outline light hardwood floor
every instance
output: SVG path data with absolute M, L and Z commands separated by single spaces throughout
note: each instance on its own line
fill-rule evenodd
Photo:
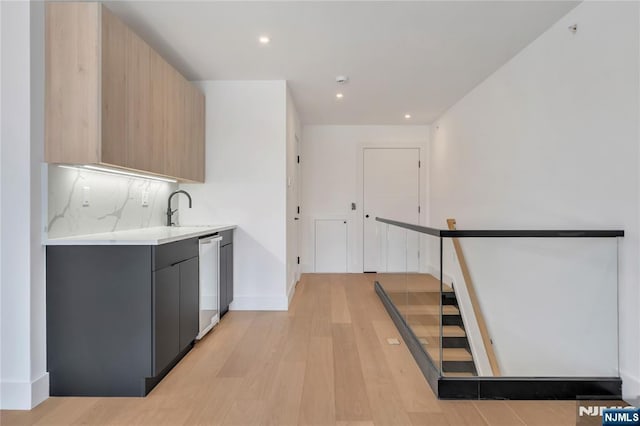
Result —
M 575 425 L 575 401 L 439 401 L 434 396 L 405 345 L 387 345 L 386 338 L 400 336 L 373 289 L 374 275 L 318 275 L 303 275 L 289 312 L 230 312 L 217 327 L 190 352 L 146 398 L 51 398 L 28 412 L 6 411 L 0 413 L 1 425 L 183 425 L 446 425 L 450 426 L 513 425 L 548 426 Z

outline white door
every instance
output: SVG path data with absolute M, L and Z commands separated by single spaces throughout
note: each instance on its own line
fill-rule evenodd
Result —
M 347 272 L 347 221 L 342 219 L 324 219 L 315 221 L 315 272 L 343 273 Z
M 363 167 L 364 198 L 363 213 L 364 217 L 363 248 L 363 264 L 365 272 L 392 272 L 417 271 L 418 267 L 419 236 L 414 232 L 391 226 L 387 227 L 374 219 L 380 217 L 419 225 L 419 186 L 419 166 L 420 152 L 419 148 L 364 148 Z

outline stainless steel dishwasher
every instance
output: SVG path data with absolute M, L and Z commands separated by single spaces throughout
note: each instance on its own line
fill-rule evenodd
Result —
M 196 339 L 200 339 L 216 325 L 220 319 L 220 243 L 223 237 L 219 235 L 211 235 L 199 238 L 199 332 Z

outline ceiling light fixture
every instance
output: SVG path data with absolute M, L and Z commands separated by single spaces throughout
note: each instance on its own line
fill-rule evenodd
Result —
M 336 96 L 337 99 L 342 99 L 344 97 L 343 93 L 337 93 Z
M 405 114 L 404 117 L 406 119 L 411 119 L 411 115 L 409 114 Z
M 260 35 L 259 40 L 260 43 L 265 45 L 270 43 L 270 38 L 267 36 L 261 36 Z

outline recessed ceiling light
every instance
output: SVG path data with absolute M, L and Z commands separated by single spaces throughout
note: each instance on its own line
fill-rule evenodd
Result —
M 267 36 L 260 36 L 259 38 L 259 42 L 262 44 L 269 44 L 270 42 L 270 38 Z
M 343 93 L 337 93 L 336 96 L 337 99 L 342 99 L 344 97 Z
M 411 115 L 409 114 L 405 114 L 404 117 L 406 119 L 411 119 Z

